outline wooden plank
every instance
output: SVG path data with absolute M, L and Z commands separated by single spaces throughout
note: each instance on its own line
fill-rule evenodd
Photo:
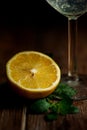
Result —
M 26 130 L 57 130 L 58 127 L 60 127 L 64 118 L 65 117 L 60 116 L 58 120 L 57 121 L 47 122 L 44 120 L 44 115 L 35 115 L 29 114 L 27 117 L 27 119 Z M 60 129 L 59 128 L 59 130 L 60 130 Z
M 82 130 L 86 130 L 87 128 L 87 100 L 82 101 L 76 103 L 76 104 L 78 107 L 80 111 L 78 114 L 71 115 L 67 115 L 65 121 L 67 126 L 68 126 L 67 130 L 78 130 L 78 129 Z
M 10 89 L 7 83 L 3 83 L 5 84 L 0 84 L 0 130 L 25 130 L 26 124 L 26 110 L 25 103 L 25 99 L 24 99 L 21 97 L 20 97 L 14 92 Z
M 18 110 L 16 109 L 9 109 L 11 110 L 7 109 L 3 109 L 5 110 L 0 110 L 0 130 L 21 130 L 22 124 L 21 123 L 21 119 L 23 110 L 19 109 Z
M 29 113 L 29 115 L 27 112 L 27 117 L 26 130 L 52 130 L 50 129 L 55 130 L 78 130 L 78 129 L 82 130 L 86 130 L 87 128 L 87 106 L 86 108 L 87 104 L 87 101 L 86 100 L 84 101 L 75 102 L 75 105 L 78 106 L 78 107 L 80 111 L 78 114 L 70 114 L 66 116 L 59 116 L 57 120 L 55 121 L 50 122 L 46 122 L 44 119 L 44 116 L 42 115 L 34 115 Z
M 27 108 L 25 106 L 23 109 L 21 121 L 21 130 L 26 130 L 26 120 Z
M 75 103 L 80 109 L 80 113 L 78 114 L 72 115 L 72 114 L 65 116 L 59 116 L 58 120 L 51 122 L 46 122 L 44 119 L 43 115 L 36 115 L 28 113 L 26 106 L 26 100 L 20 97 L 13 92 L 5 82 L 4 84 L 0 84 L 0 130 L 79 130 L 86 130 L 87 128 L 87 101 L 83 101 L 81 102 Z M 65 40 L 60 37 L 55 38 L 57 36 L 63 32 L 64 38 L 66 35 L 63 28 L 61 32 L 54 29 L 47 30 L 47 32 L 42 30 L 42 32 L 39 30 L 37 34 L 28 30 L 17 31 L 12 33 L 13 32 L 7 31 L 8 32 L 1 31 L 0 40 L 0 59 L 1 57 L 0 64 L 0 82 L 2 82 L 6 80 L 5 77 L 5 66 L 7 59 L 8 59 L 15 53 L 21 50 L 27 49 L 29 50 L 36 49 L 34 50 L 39 50 L 45 52 L 48 50 L 50 50 L 46 52 L 53 52 L 54 56 L 54 59 L 56 59 L 60 65 L 63 70 L 62 71 L 62 72 L 66 72 L 66 68 L 67 68 L 65 52 L 66 51 L 66 43 L 65 45 L 66 39 Z M 78 67 L 79 72 L 82 73 L 86 74 L 87 72 L 86 66 L 87 62 L 86 57 L 87 59 L 87 44 L 85 44 L 85 42 L 87 39 L 86 35 L 86 31 L 80 31 L 79 36 L 81 35 L 82 36 L 79 40 L 79 50 L 82 50 L 83 54 L 81 53 L 79 53 L 78 58 L 79 58 Z M 62 42 L 61 43 L 58 47 L 57 44 L 58 46 L 58 41 Z M 40 47 L 39 44 L 39 43 L 41 43 Z M 55 46 L 57 46 L 56 50 L 55 47 Z M 63 51 L 64 46 L 65 48 Z M 20 47 L 21 44 L 21 49 Z M 26 47 L 25 45 L 26 43 Z M 59 58 L 59 62 L 58 60 Z

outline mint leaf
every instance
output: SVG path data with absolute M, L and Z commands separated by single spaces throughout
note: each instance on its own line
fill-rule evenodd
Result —
M 30 109 L 33 113 L 42 114 L 40 113 L 44 114 L 42 113 L 46 114 L 45 117 L 45 119 L 50 121 L 55 120 L 57 119 L 58 115 L 74 114 L 79 112 L 79 109 L 75 106 L 73 104 L 73 99 L 72 97 L 76 94 L 76 90 L 73 90 L 75 89 L 66 84 L 60 83 L 59 85 L 54 92 L 45 98 L 41 99 L 39 99 L 35 101 L 31 104 Z
M 68 85 L 66 84 L 60 83 L 56 90 L 55 90 L 53 94 L 57 96 L 58 94 L 59 96 L 59 97 L 63 98 L 65 95 L 70 98 L 71 98 L 76 94 L 76 90 Z
M 59 102 L 54 102 L 56 103 L 52 103 L 50 107 L 50 111 L 53 113 L 57 113 L 58 115 L 58 112 Z
M 50 106 L 50 103 L 44 98 L 42 99 L 37 100 L 31 105 L 30 110 L 35 113 L 42 113 L 47 112 Z
M 48 121 L 52 121 L 57 119 L 58 118 L 58 114 L 54 113 L 47 113 L 49 114 L 45 115 L 45 120 Z
M 77 106 L 71 105 L 69 112 L 69 114 L 74 114 L 79 113 L 79 108 L 75 107 Z
M 66 99 L 68 100 L 64 99 L 60 101 L 58 105 L 58 113 L 64 115 L 70 113 L 71 106 L 72 104 L 72 100 L 70 99 Z

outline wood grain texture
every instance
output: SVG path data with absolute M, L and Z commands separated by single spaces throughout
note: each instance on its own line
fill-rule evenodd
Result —
M 80 129 L 82 130 L 87 129 L 87 100 L 76 102 L 74 102 L 74 106 L 75 105 L 79 108 L 80 112 L 77 114 L 72 114 L 64 116 L 59 116 L 57 120 L 55 121 L 49 122 L 45 121 L 44 116 L 45 115 L 39 115 L 31 114 L 29 110 L 29 105 L 30 101 L 23 98 L 18 95 L 12 90 L 11 89 L 7 83 L 3 83 L 5 84 L 0 85 L 0 130 L 19 130 L 51 130 L 49 129 L 56 130 L 75 130 Z
M 77 102 L 73 103 L 77 106 L 78 106 L 78 107 L 80 111 L 78 114 L 70 114 L 66 116 L 59 116 L 57 120 L 55 121 L 50 122 L 46 122 L 44 119 L 44 116 L 42 115 L 37 115 L 27 114 L 27 125 L 26 130 L 45 130 L 43 129 L 48 130 L 52 130 L 50 129 L 55 130 L 79 130 L 77 129 L 83 130 L 87 129 L 87 122 L 86 124 L 87 120 L 87 106 L 86 108 L 87 104 L 87 101 L 86 100 L 84 101 Z
M 0 32 L 0 130 L 86 130 L 87 128 L 87 100 L 79 102 L 75 102 L 75 105 L 79 107 L 80 111 L 80 113 L 76 114 L 72 114 L 65 116 L 59 116 L 57 120 L 52 122 L 46 122 L 44 119 L 44 115 L 39 115 L 31 114 L 29 111 L 29 105 L 30 101 L 27 100 L 22 97 L 18 96 L 10 87 L 7 83 L 5 66 L 7 61 L 16 53 L 20 51 L 29 50 L 35 50 L 40 51 L 46 53 L 53 54 L 53 57 L 55 60 L 59 65 L 62 71 L 64 74 L 67 70 L 67 24 L 64 20 L 65 23 L 58 23 L 58 27 L 57 24 L 52 26 L 46 27 L 45 28 L 38 25 L 38 27 L 33 29 L 28 27 L 24 28 L 24 27 L 19 28 L 19 27 L 8 29 L 9 28 L 1 29 Z M 79 21 L 79 32 L 78 37 L 79 35 L 78 55 L 78 71 L 82 74 L 87 74 L 87 43 L 86 45 L 87 39 L 87 25 L 86 23 L 84 24 L 85 17 L 83 17 L 83 20 Z M 52 25 L 52 24 L 53 23 L 49 24 Z
M 2 83 L 4 84 L 0 84 L 0 130 L 25 130 L 26 122 L 26 111 L 25 102 L 24 100 L 26 99 L 24 99 L 19 96 L 14 92 L 13 91 L 9 86 L 8 83 Z
M 20 110 L 12 109 L 2 109 L 4 110 L 0 110 L 0 130 L 9 130 L 7 129 L 12 130 L 21 130 L 22 123 L 21 125 L 22 122 L 21 120 L 22 118 L 21 119 L 22 116 L 22 110 L 18 109 Z

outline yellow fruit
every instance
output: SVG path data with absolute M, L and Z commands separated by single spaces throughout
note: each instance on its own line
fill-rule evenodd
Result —
M 20 52 L 16 54 L 7 62 L 6 67 L 6 72 L 8 80 L 9 80 L 13 87 L 19 94 L 28 98 L 34 99 L 41 98 L 45 97 L 52 93 L 56 88 L 59 83 L 61 75 L 59 66 L 57 65 L 53 59 L 46 55 L 40 52 L 34 51 L 23 51 L 25 52 Z

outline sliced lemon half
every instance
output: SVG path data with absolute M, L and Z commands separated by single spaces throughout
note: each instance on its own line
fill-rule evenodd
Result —
M 54 60 L 47 55 L 40 52 L 34 51 L 23 51 L 25 52 L 20 52 L 16 54 L 7 62 L 6 67 L 6 71 L 7 77 L 9 81 L 12 85 L 14 89 L 15 90 L 20 94 L 28 98 L 35 99 L 39 98 L 43 98 L 47 96 L 53 92 L 56 88 L 60 81 L 61 74 L 59 66 L 58 66 Z

